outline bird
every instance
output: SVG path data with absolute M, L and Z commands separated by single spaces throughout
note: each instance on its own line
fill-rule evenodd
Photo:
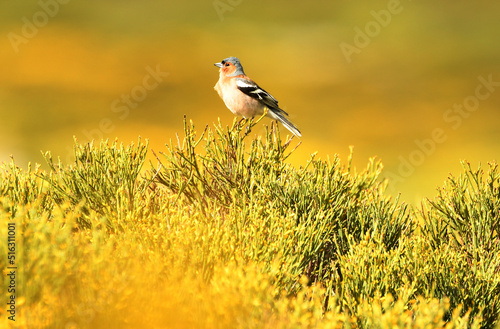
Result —
M 220 68 L 219 79 L 214 88 L 229 110 L 235 115 L 244 117 L 246 119 L 252 118 L 258 115 L 263 115 L 267 109 L 267 116 L 282 123 L 291 133 L 300 138 L 301 134 L 297 127 L 287 118 L 288 114 L 278 106 L 278 101 L 269 93 L 262 88 L 245 74 L 239 59 L 235 57 L 229 57 L 214 65 Z

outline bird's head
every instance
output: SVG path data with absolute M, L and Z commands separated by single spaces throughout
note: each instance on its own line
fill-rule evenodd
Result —
M 221 63 L 215 63 L 214 65 L 220 68 L 220 73 L 226 76 L 235 76 L 239 75 L 244 74 L 243 68 L 238 58 L 234 57 L 229 57 L 219 62 Z

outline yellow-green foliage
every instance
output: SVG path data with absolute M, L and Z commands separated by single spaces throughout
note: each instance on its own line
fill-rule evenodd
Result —
M 185 123 L 185 139 L 167 145 L 167 150 L 148 168 L 144 168 L 148 145 L 141 142 L 127 146 L 105 142 L 99 144 L 75 145 L 75 163 L 71 165 L 56 163 L 46 154 L 50 172 L 36 167 L 24 171 L 12 163 L 0 166 L 0 235 L 7 238 L 7 222 L 16 222 L 17 310 L 15 323 L 7 319 L 5 304 L 10 294 L 4 292 L 0 299 L 0 326 L 24 328 L 424 328 L 493 328 L 500 312 L 499 199 L 499 175 L 495 164 L 484 183 L 480 174 L 466 166 L 464 178 L 450 180 L 436 200 L 426 202 L 421 213 L 423 225 L 418 224 L 414 210 L 384 195 L 385 183 L 380 180 L 381 164 L 371 160 L 365 170 L 358 173 L 335 157 L 331 162 L 312 159 L 303 167 L 295 168 L 286 162 L 290 141 L 282 143 L 278 129 L 271 128 L 264 137 L 251 139 L 251 129 L 256 122 L 224 128 L 219 124 L 197 135 L 192 124 Z M 6 269 L 7 254 L 6 243 L 0 245 L 0 265 Z M 1 291 L 7 291 L 8 280 L 5 276 Z

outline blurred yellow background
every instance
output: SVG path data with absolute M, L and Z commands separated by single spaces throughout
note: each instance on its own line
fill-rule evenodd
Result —
M 0 11 L 0 161 L 8 161 L 12 153 L 18 165 L 25 167 L 28 162 L 43 163 L 40 151 L 50 150 L 65 161 L 70 159 L 74 135 L 82 142 L 103 138 L 116 139 L 128 143 L 141 137 L 150 139 L 150 147 L 161 152 L 165 143 L 182 132 L 184 114 L 201 130 L 219 119 L 229 125 L 234 117 L 212 89 L 218 78 L 218 69 L 212 65 L 229 56 L 239 57 L 248 75 L 277 98 L 303 133 L 302 144 L 291 160 L 295 165 L 304 165 L 311 154 L 317 151 L 320 158 L 339 154 L 346 160 L 350 145 L 354 146 L 354 164 L 360 169 L 365 166 L 369 157 L 376 156 L 385 164 L 384 177 L 389 177 L 391 194 L 401 193 L 405 201 L 416 204 L 423 197 L 432 197 L 449 173 L 460 173 L 460 159 L 467 159 L 476 166 L 499 158 L 500 83 L 500 3 L 492 1 L 306 1 L 195 0 L 191 1 L 119 1 L 20 0 L 1 2 Z

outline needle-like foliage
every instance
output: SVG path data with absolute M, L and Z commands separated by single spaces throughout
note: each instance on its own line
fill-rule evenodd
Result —
M 141 142 L 127 146 L 116 142 L 75 143 L 75 161 L 71 165 L 54 161 L 49 153 L 45 154 L 48 170 L 36 166 L 23 170 L 13 162 L 0 165 L 0 234 L 6 238 L 15 223 L 16 309 L 16 326 L 20 328 L 421 328 L 495 328 L 500 311 L 499 236 L 499 172 L 495 163 L 485 174 L 466 165 L 462 176 L 450 179 L 435 200 L 425 201 L 421 213 L 385 194 L 386 182 L 380 179 L 382 164 L 372 158 L 362 171 L 351 167 L 352 153 L 344 164 L 338 156 L 325 161 L 313 156 L 302 166 L 292 166 L 289 159 L 298 143 L 293 139 L 283 140 L 274 124 L 259 137 L 253 132 L 261 118 L 225 127 L 219 123 L 197 132 L 193 123 L 185 121 L 184 136 L 167 144 L 165 152 L 155 152 L 150 167 L 145 166 L 149 144 Z M 0 246 L 0 264 L 5 269 L 10 250 L 4 242 Z M 0 328 L 11 325 L 4 308 L 0 307 Z M 1 291 L 10 292 L 11 278 L 5 275 Z M 0 305 L 8 305 L 11 293 L 0 295 Z

